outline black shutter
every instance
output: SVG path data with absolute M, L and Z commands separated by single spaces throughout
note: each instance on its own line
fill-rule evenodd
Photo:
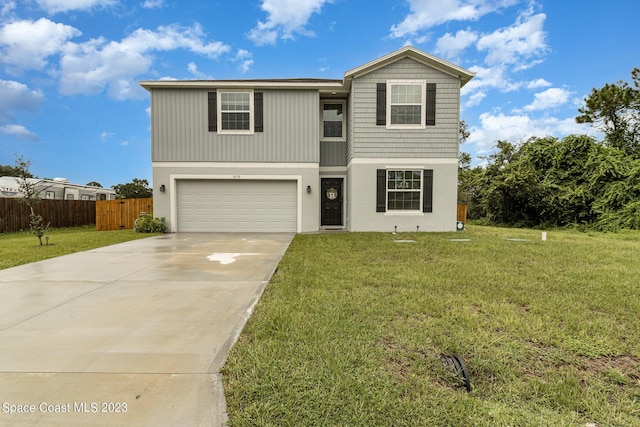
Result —
M 254 92 L 254 132 L 263 132 L 263 92 Z
M 423 212 L 433 212 L 433 170 L 428 169 L 423 171 Z
M 377 183 L 376 212 L 386 212 L 386 169 L 377 169 Z
M 436 122 L 436 83 L 427 83 L 426 90 L 426 119 L 425 124 L 428 126 L 435 126 Z
M 209 132 L 217 132 L 217 93 L 214 91 L 208 93 L 208 120 Z
M 386 83 L 377 83 L 376 113 L 376 125 L 386 125 Z

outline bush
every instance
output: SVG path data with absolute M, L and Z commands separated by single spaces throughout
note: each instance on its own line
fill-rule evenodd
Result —
M 135 222 L 134 229 L 136 232 L 147 233 L 156 233 L 165 232 L 167 228 L 166 220 L 165 217 L 155 217 L 150 213 L 142 215 L 142 213 Z

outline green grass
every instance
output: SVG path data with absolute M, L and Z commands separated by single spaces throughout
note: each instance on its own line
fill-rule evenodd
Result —
M 0 269 L 6 268 L 77 252 L 110 245 L 132 240 L 149 237 L 150 234 L 137 233 L 132 230 L 102 231 L 97 232 L 94 226 L 84 226 L 82 227 L 50 229 L 46 234 L 49 238 L 49 245 L 44 244 L 40 247 L 38 238 L 27 232 L 4 233 L 0 234 Z M 44 236 L 43 243 L 47 243 Z
M 223 368 L 230 426 L 583 426 L 589 422 L 602 426 L 640 426 L 640 342 L 640 233 L 601 234 L 551 230 L 543 243 L 540 231 L 473 226 L 465 233 L 416 233 L 395 235 L 379 233 L 345 233 L 296 236 Z M 473 392 L 467 393 L 453 374 L 442 368 L 441 355 L 459 354 L 469 367 Z M 395 243 L 399 239 L 414 239 L 416 243 Z M 471 242 L 451 242 L 464 237 Z

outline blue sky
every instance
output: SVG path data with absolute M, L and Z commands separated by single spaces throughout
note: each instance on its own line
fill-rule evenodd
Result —
M 640 65 L 640 34 L 637 30 L 640 2 L 633 0 L 403 0 L 391 1 L 345 0 L 0 0 L 0 164 L 13 164 L 17 154 L 32 160 L 31 172 L 40 177 L 65 177 L 76 183 L 99 182 L 106 187 L 140 178 L 151 179 L 149 95 L 137 82 L 158 79 L 237 79 L 297 77 L 342 78 L 344 72 L 409 44 L 475 72 L 477 76 L 463 88 L 461 117 L 468 123 L 472 137 L 460 148 L 476 157 L 490 153 L 497 140 L 521 141 L 533 135 L 562 137 L 576 132 L 599 136 L 594 128 L 574 123 L 577 110 L 592 88 L 621 80 L 630 81 L 630 70 Z

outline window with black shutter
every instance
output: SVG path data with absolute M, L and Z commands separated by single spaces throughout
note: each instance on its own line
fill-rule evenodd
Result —
M 376 194 L 376 212 L 433 212 L 433 170 L 429 169 L 425 170 L 409 170 L 377 169 Z
M 376 83 L 376 125 L 385 126 L 389 129 L 402 129 L 423 128 L 427 126 L 434 126 L 436 122 L 436 83 L 428 83 L 424 80 L 388 80 L 386 83 Z
M 234 134 L 251 134 L 255 132 L 263 132 L 264 128 L 263 115 L 263 93 L 243 90 L 217 90 L 208 93 L 208 126 L 210 132 Z

